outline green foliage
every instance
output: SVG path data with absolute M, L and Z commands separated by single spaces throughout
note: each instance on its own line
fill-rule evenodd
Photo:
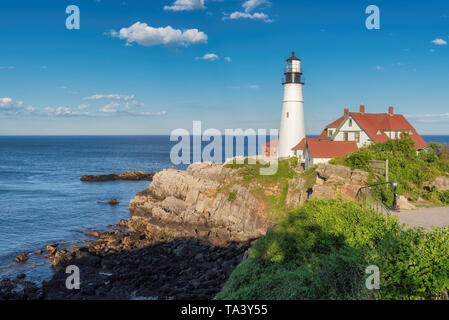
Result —
M 298 166 L 299 160 L 297 157 L 293 157 L 288 160 L 290 164 L 290 165 L 292 168 L 296 168 Z
M 230 192 L 227 200 L 231 202 L 232 201 L 236 200 L 237 198 L 237 197 L 236 193 L 232 192 Z
M 412 230 L 402 231 L 395 218 L 389 218 L 376 214 L 354 202 L 345 202 L 340 199 L 308 201 L 302 208 L 294 210 L 251 248 L 249 258 L 237 267 L 217 299 L 438 299 L 446 296 L 449 285 L 449 229 L 436 229 L 431 233 L 425 233 L 421 230 Z M 380 290 L 368 290 L 365 286 L 366 275 L 365 270 L 369 265 L 377 265 L 380 270 Z
M 417 152 L 413 147 L 415 142 L 406 135 L 402 135 L 401 139 L 391 139 L 384 143 L 375 143 L 363 148 L 342 158 L 332 160 L 332 164 L 340 164 L 351 167 L 353 169 L 361 169 L 374 173 L 373 169 L 369 167 L 369 160 L 389 160 L 389 180 L 398 182 L 398 193 L 403 194 L 415 200 L 421 197 L 426 198 L 430 198 L 424 188 L 425 182 L 431 182 L 435 180 L 436 176 L 442 175 L 446 175 L 449 170 L 449 147 L 445 145 L 430 144 L 430 151 L 423 151 Z M 391 205 L 392 199 L 391 193 L 387 192 L 386 188 L 379 188 L 374 190 L 378 197 L 382 198 L 387 205 Z M 377 182 L 385 181 L 385 176 L 381 176 L 376 179 Z
M 225 165 L 226 168 L 230 168 L 236 170 L 238 170 L 239 174 L 243 177 L 244 181 L 248 183 L 257 180 L 264 183 L 274 183 L 288 179 L 296 177 L 297 173 L 291 168 L 289 164 L 289 160 L 283 160 L 277 162 L 277 170 L 274 174 L 270 175 L 260 175 L 260 168 L 266 168 L 271 167 L 269 163 L 266 164 L 258 162 L 254 164 L 248 164 L 248 158 L 245 158 L 244 163 L 240 164 L 234 162 Z M 274 167 L 274 164 L 271 165 Z

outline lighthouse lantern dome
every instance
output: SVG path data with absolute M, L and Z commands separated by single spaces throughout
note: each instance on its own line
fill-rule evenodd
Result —
M 286 72 L 289 73 L 300 73 L 300 66 L 301 60 L 295 56 L 295 52 L 293 50 L 292 55 L 292 56 L 287 59 Z

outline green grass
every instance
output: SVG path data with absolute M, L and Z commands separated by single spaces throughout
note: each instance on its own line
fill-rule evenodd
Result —
M 449 286 L 449 231 L 445 229 L 438 229 L 428 234 L 420 230 L 401 230 L 394 218 L 388 219 L 369 210 L 354 202 L 346 202 L 340 199 L 308 201 L 302 208 L 291 211 L 279 224 L 270 231 L 251 248 L 249 258 L 237 267 L 217 299 L 438 299 L 446 297 Z M 364 270 L 370 265 L 377 265 L 380 270 L 380 290 L 368 290 L 365 286 L 366 275 Z
M 237 199 L 237 195 L 233 192 L 230 192 L 227 200 L 230 202 L 231 202 Z
M 243 164 L 230 163 L 225 165 L 226 168 L 230 168 L 238 171 L 239 175 L 243 177 L 243 179 L 246 183 L 250 183 L 254 181 L 270 184 L 282 181 L 288 179 L 296 177 L 297 175 L 296 171 L 290 167 L 289 160 L 278 161 L 278 167 L 276 173 L 272 175 L 260 175 L 260 168 L 268 168 L 270 164 L 261 164 L 259 161 L 255 164 L 248 164 L 248 159 L 246 158 Z

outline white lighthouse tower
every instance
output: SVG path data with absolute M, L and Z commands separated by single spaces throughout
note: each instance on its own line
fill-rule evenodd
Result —
M 302 88 L 304 84 L 302 77 L 301 66 L 301 60 L 296 57 L 294 52 L 292 52 L 292 56 L 287 59 L 285 78 L 283 83 L 284 89 L 284 95 L 281 122 L 280 127 L 278 151 L 278 157 L 282 158 L 294 156 L 294 153 L 291 149 L 299 143 L 305 136 L 304 113 L 303 107 L 304 103 L 303 99 Z

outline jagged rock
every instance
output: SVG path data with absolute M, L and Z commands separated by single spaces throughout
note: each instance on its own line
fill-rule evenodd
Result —
M 365 185 L 368 179 L 369 173 L 359 170 L 355 170 L 351 171 L 351 169 L 347 167 L 328 164 L 321 164 L 316 168 L 317 176 L 316 183 L 312 189 L 312 198 L 333 198 L 338 195 L 342 195 L 345 199 L 355 199 L 361 187 Z
M 52 263 L 55 268 L 63 268 L 70 264 L 70 263 L 72 259 L 72 254 L 67 250 L 63 249 L 56 252 L 54 257 Z
M 128 221 L 123 219 L 121 219 L 118 225 L 119 227 L 126 228 L 128 227 Z
M 262 236 L 265 232 L 269 223 L 263 216 L 263 204 L 255 198 L 247 188 L 237 184 L 230 185 L 229 192 L 235 193 L 236 200 L 228 202 L 228 194 L 216 191 L 232 179 L 234 174 L 231 169 L 209 162 L 191 164 L 186 171 L 182 171 L 171 169 L 165 170 L 156 174 L 151 185 L 145 190 L 137 195 L 130 203 L 130 212 L 132 217 L 129 223 L 130 231 L 139 231 L 144 232 L 150 237 L 158 236 L 167 238 L 184 237 L 192 237 L 206 239 L 213 242 L 220 243 L 228 241 L 244 241 Z
M 56 251 L 56 247 L 59 245 L 57 244 L 50 244 L 46 246 L 46 250 L 50 256 L 54 254 Z
M 336 195 L 336 189 L 334 186 L 326 185 L 316 185 L 313 187 L 313 191 L 311 197 L 312 198 L 334 198 Z
M 305 188 L 306 180 L 305 178 L 299 177 L 298 178 L 290 179 L 288 180 L 289 186 L 288 192 L 286 198 L 286 207 L 289 208 L 296 208 L 301 206 L 306 201 L 308 196 L 307 191 Z
M 43 252 L 43 250 L 37 250 L 33 252 L 33 253 L 37 255 L 41 255 Z
M 432 188 L 433 187 L 440 191 L 445 191 L 449 190 L 449 178 L 444 176 L 438 176 L 432 184 Z
M 155 173 L 153 172 L 147 173 L 144 171 L 127 171 L 129 172 L 118 173 L 120 174 L 98 175 L 99 176 L 90 175 L 84 176 L 80 178 L 81 181 L 88 182 L 100 182 L 111 181 L 122 180 L 135 181 L 146 180 L 150 181 L 152 180 Z
M 332 178 L 337 180 L 350 178 L 351 174 L 351 172 L 350 168 L 344 166 L 340 166 L 327 164 L 321 164 L 317 167 L 316 171 L 320 177 L 326 180 L 332 179 Z
M 100 236 L 98 231 L 96 230 L 89 230 L 84 233 L 87 236 L 96 237 L 94 238 L 99 238 Z
M 18 263 L 22 263 L 28 260 L 28 254 L 26 253 L 22 253 L 24 254 L 21 254 L 14 259 L 15 262 Z
M 400 210 L 416 210 L 416 206 L 410 203 L 408 199 L 402 195 L 398 197 L 397 204 Z

